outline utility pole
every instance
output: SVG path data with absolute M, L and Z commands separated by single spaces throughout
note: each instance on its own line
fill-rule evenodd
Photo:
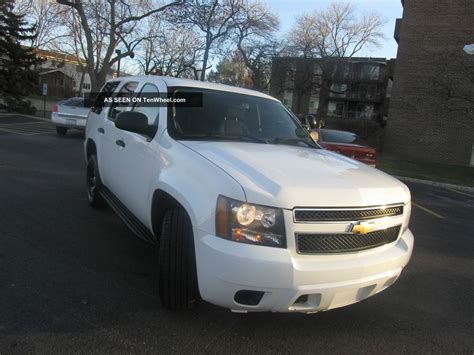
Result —
M 117 71 L 117 75 L 115 76 L 119 77 L 120 75 L 120 62 L 121 58 L 119 58 L 118 63 Z M 115 52 L 117 55 L 118 56 L 122 55 L 121 54 L 121 50 L 117 49 L 116 51 L 115 49 Z

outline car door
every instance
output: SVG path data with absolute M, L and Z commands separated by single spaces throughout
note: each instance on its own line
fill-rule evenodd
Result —
M 118 197 L 119 188 L 117 180 L 121 171 L 116 167 L 116 159 L 120 156 L 120 152 L 123 148 L 120 141 L 120 130 L 115 127 L 115 119 L 120 112 L 132 109 L 132 103 L 123 102 L 118 100 L 132 98 L 138 86 L 139 81 L 128 81 L 120 83 L 122 84 L 116 91 L 112 98 L 113 101 L 105 112 L 101 127 L 99 127 L 101 136 L 101 150 L 98 157 L 100 174 L 103 184 Z
M 121 141 L 122 146 L 116 145 L 115 149 L 114 166 L 113 172 L 114 176 L 114 193 L 139 220 L 147 226 L 150 218 L 149 202 L 152 183 L 159 175 L 161 170 L 161 166 L 159 152 L 159 146 L 157 140 L 152 137 L 115 128 L 117 140 Z M 159 105 L 140 102 L 139 100 L 159 95 L 158 84 L 146 82 L 139 89 L 139 93 L 136 95 L 137 101 L 130 109 L 133 111 L 139 111 L 147 116 L 149 124 L 155 127 L 155 132 L 157 132 L 160 115 L 160 111 L 164 108 Z

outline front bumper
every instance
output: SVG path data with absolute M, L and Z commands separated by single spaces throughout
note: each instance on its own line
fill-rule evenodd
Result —
M 202 298 L 208 302 L 240 312 L 253 311 L 298 312 L 309 313 L 323 311 L 351 304 L 371 296 L 387 288 L 397 280 L 403 268 L 409 261 L 412 253 L 414 240 L 411 232 L 407 228 L 396 242 L 362 252 L 333 255 L 299 255 L 288 249 L 254 246 L 225 240 L 203 232 L 198 232 L 196 252 L 199 287 Z M 235 293 L 242 290 L 264 291 L 262 299 L 256 306 L 239 304 L 234 299 Z

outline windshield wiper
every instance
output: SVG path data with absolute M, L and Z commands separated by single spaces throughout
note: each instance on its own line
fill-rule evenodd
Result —
M 303 143 L 307 145 L 309 147 L 316 148 L 318 147 L 314 144 L 312 144 L 305 140 L 297 138 L 276 138 L 273 140 L 269 142 L 272 144 L 282 144 L 293 145 L 297 146 L 299 142 L 300 143 Z

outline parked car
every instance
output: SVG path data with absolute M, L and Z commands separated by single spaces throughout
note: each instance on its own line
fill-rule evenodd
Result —
M 62 136 L 66 134 L 68 129 L 72 128 L 77 129 L 85 129 L 87 119 L 91 106 L 91 100 L 79 97 L 74 97 L 63 101 L 58 102 L 53 108 L 51 119 L 56 128 L 57 134 Z
M 323 149 L 316 144 L 298 120 L 278 100 L 259 92 L 207 82 L 154 76 L 129 76 L 107 82 L 98 96 L 87 121 L 85 145 L 87 197 L 91 207 L 110 205 L 130 229 L 140 238 L 158 246 L 158 276 L 160 300 L 163 306 L 170 309 L 191 308 L 201 299 L 236 312 L 267 311 L 312 313 L 349 305 L 381 292 L 395 282 L 411 257 L 414 239 L 408 227 L 411 208 L 410 192 L 404 184 L 389 175 L 348 158 Z M 202 94 L 202 105 L 152 106 L 136 102 L 151 95 L 166 94 L 173 100 L 181 93 Z
M 377 153 L 375 148 L 368 146 L 366 142 L 361 137 L 354 133 L 345 131 L 326 129 L 318 129 L 318 143 L 326 149 L 349 157 L 371 166 L 375 167 L 377 162 Z

